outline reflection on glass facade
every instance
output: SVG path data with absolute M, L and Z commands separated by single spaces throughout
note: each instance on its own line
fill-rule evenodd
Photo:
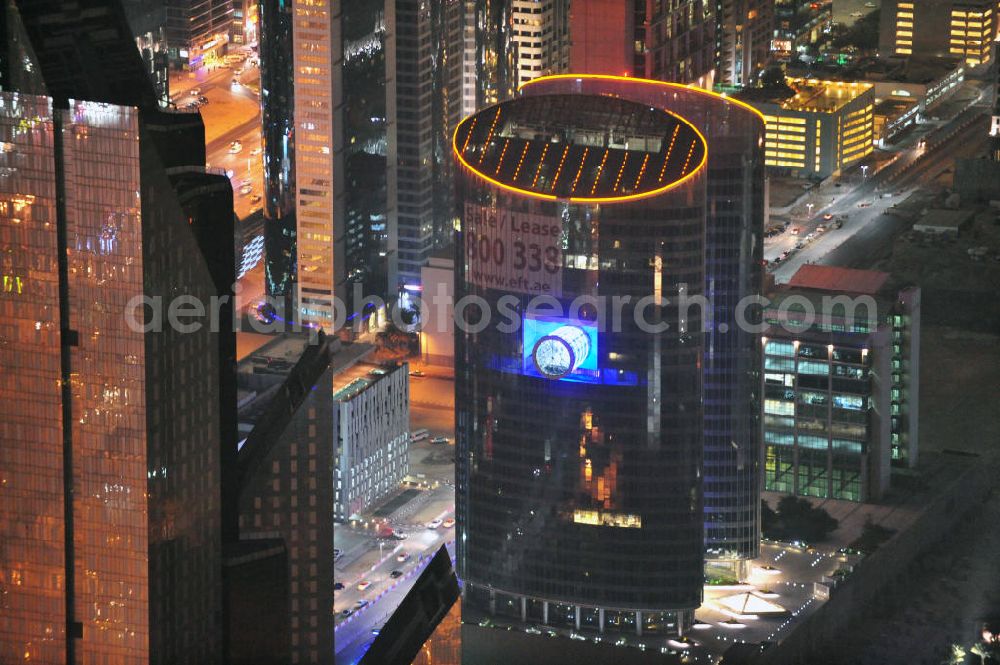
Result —
M 201 333 L 150 332 L 128 324 L 128 303 L 134 296 L 191 294 L 206 303 L 214 289 L 198 248 L 149 139 L 142 141 L 138 109 L 69 99 L 66 108 L 52 112 L 50 98 L 0 92 L 0 265 L 3 271 L 0 392 L 4 397 L 0 456 L 0 662 L 105 662 L 128 663 L 216 662 L 221 655 L 221 550 L 219 520 L 218 364 L 215 337 L 205 328 Z
M 85 661 L 111 655 L 126 660 L 149 650 L 148 549 L 146 467 L 147 437 L 144 335 L 123 325 L 122 313 L 129 298 L 143 291 L 142 222 L 140 207 L 139 120 L 136 109 L 84 102 L 71 103 L 68 111 L 62 111 L 62 164 L 65 186 L 69 313 L 68 325 L 76 332 L 76 344 L 69 343 L 72 420 L 73 523 L 72 527 L 75 574 L 75 618 L 84 625 L 85 638 L 78 643 L 78 657 Z
M 0 92 L 0 268 L 4 285 L 0 293 L 0 390 L 4 404 L 0 421 L 0 567 L 0 662 L 20 662 L 27 653 L 34 662 L 57 663 L 65 661 L 65 580 L 62 407 L 60 397 L 59 273 L 57 264 L 56 191 L 52 174 L 54 142 L 51 104 L 49 98 Z
M 707 326 L 704 359 L 704 492 L 706 552 L 709 558 L 741 562 L 757 557 L 759 548 L 760 458 L 760 350 L 754 334 L 737 324 L 737 304 L 745 297 L 761 294 L 765 199 L 765 178 L 763 154 L 764 127 L 760 114 L 743 104 L 699 89 L 674 84 L 614 77 L 566 75 L 539 79 L 522 89 L 524 95 L 574 92 L 611 94 L 679 113 L 692 122 L 704 135 L 710 146 L 707 165 L 707 204 L 705 293 L 713 307 Z M 744 314 L 750 324 L 760 323 L 759 307 L 749 307 Z M 738 573 L 747 573 L 743 562 Z
M 699 316 L 688 316 L 674 297 L 658 308 L 655 298 L 684 292 L 697 297 L 705 285 L 705 141 L 685 119 L 645 105 L 592 95 L 547 95 L 516 100 L 486 109 L 462 122 L 455 135 L 459 208 L 463 218 L 455 295 L 482 297 L 494 315 L 506 311 L 515 328 L 493 324 L 456 333 L 458 569 L 463 582 L 465 607 L 534 623 L 611 633 L 675 633 L 702 601 L 703 529 L 701 491 L 703 333 Z M 602 319 L 598 304 L 600 297 L 624 297 L 617 322 Z M 541 294 L 558 308 L 531 309 L 530 301 Z M 570 309 L 578 295 L 599 299 Z M 639 326 L 636 310 L 657 332 Z
M 265 287 L 269 296 L 291 296 L 296 271 L 295 244 L 295 140 L 293 108 L 294 98 L 294 84 L 291 43 L 292 35 L 292 3 L 281 0 L 263 0 L 260 4 L 260 60 L 262 136 L 264 180 L 265 250 Z

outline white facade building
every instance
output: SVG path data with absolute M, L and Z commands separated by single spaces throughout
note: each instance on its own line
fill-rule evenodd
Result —
M 334 392 L 333 429 L 335 454 L 334 465 L 334 521 L 346 521 L 352 514 L 364 512 L 397 488 L 409 471 L 409 365 L 404 363 L 394 368 L 360 364 L 334 377 Z

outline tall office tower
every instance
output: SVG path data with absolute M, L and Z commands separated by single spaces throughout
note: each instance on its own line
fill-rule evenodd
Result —
M 218 293 L 209 259 L 214 248 L 201 244 L 193 227 L 231 229 L 232 203 L 227 217 L 191 219 L 201 208 L 191 197 L 197 189 L 174 186 L 166 169 L 181 168 L 210 189 L 226 176 L 204 172 L 204 135 L 197 115 L 160 112 L 120 5 L 106 0 L 85 0 L 74 4 L 7 1 L 0 22 L 4 36 L 0 101 L 0 236 L 5 324 L 0 352 L 0 388 L 5 402 L 0 455 L 0 662 L 218 663 L 222 657 L 221 584 L 219 335 L 207 324 L 190 331 L 157 316 L 157 299 L 166 308 L 179 297 L 208 305 Z M 153 311 L 133 308 L 139 295 L 151 299 Z
M 713 306 L 706 327 L 706 346 L 703 360 L 704 406 L 704 461 L 703 470 L 706 552 L 713 566 L 729 566 L 741 578 L 748 574 L 749 561 L 758 555 L 760 524 L 760 352 L 755 335 L 741 326 L 737 307 L 746 297 L 760 295 L 762 287 L 762 241 L 766 204 L 766 188 L 763 147 L 764 124 L 759 113 L 744 103 L 702 90 L 656 81 L 616 81 L 604 76 L 570 76 L 542 78 L 523 88 L 522 94 L 569 93 L 610 94 L 685 116 L 703 133 L 710 144 L 707 172 L 706 278 L 704 292 Z M 745 312 L 748 323 L 759 323 L 760 312 L 751 307 Z
M 334 324 L 334 300 L 338 298 L 353 312 L 353 284 L 361 284 L 364 295 L 388 296 L 395 284 L 395 231 L 387 217 L 386 28 L 381 6 L 359 0 L 350 2 L 261 0 L 261 101 L 264 145 L 266 286 L 269 297 L 284 299 L 294 321 L 318 324 L 328 329 Z
M 472 60 L 475 71 L 475 109 L 509 99 L 513 96 L 517 88 L 516 51 L 511 20 L 511 4 L 506 0 L 469 0 L 466 10 L 471 16 L 474 26 L 474 54 Z
M 421 0 L 387 0 L 387 23 L 392 26 L 386 90 L 388 102 L 388 176 L 389 226 L 398 232 L 398 280 L 400 284 L 420 284 L 420 270 L 433 250 L 450 242 L 454 226 L 453 176 L 450 154 L 452 137 L 463 110 L 464 21 L 466 5 L 462 0 L 443 0 L 436 2 Z
M 456 298 L 478 296 L 496 316 L 513 322 L 461 328 L 456 340 L 458 570 L 465 584 L 463 610 L 493 612 L 525 621 L 607 633 L 674 634 L 685 629 L 701 601 L 703 578 L 703 530 L 701 477 L 703 426 L 701 362 L 705 351 L 701 318 L 680 305 L 678 293 L 699 296 L 705 285 L 706 156 L 710 148 L 695 127 L 678 114 L 608 95 L 539 93 L 492 106 L 463 121 L 456 134 L 457 188 L 462 211 L 461 258 L 456 276 Z M 536 295 L 545 295 L 550 306 L 532 307 Z
M 433 246 L 433 184 L 434 138 L 432 130 L 433 88 L 432 55 L 433 57 L 431 3 L 420 0 L 387 0 L 388 22 L 392 25 L 394 51 L 390 51 L 395 69 L 387 82 L 388 105 L 388 194 L 390 203 L 389 224 L 398 227 L 398 261 L 399 281 L 409 283 L 419 283 L 419 272 Z
M 259 5 L 260 93 L 262 132 L 264 194 L 265 288 L 268 297 L 288 299 L 292 296 L 296 277 L 295 166 L 294 97 L 294 72 L 292 48 L 293 3 L 276 0 L 262 0 Z
M 232 0 L 165 0 L 166 16 L 166 38 L 170 63 L 173 67 L 187 69 L 196 69 L 224 53 L 228 43 L 233 17 Z
M 166 17 L 164 4 L 159 0 L 123 0 L 123 5 L 145 68 L 152 82 L 161 106 L 166 106 L 170 103 L 169 90 L 169 62 L 166 38 Z
M 516 47 L 517 82 L 520 84 L 543 75 L 561 73 L 568 71 L 569 65 L 569 0 L 513 0 L 511 9 L 513 28 L 513 37 Z
M 915 54 L 945 56 L 949 55 L 963 57 L 968 65 L 973 66 L 989 61 L 991 45 L 997 33 L 998 4 L 992 0 L 888 0 L 881 8 L 879 48 L 881 53 L 900 56 Z
M 463 61 L 464 53 L 463 37 L 465 4 L 463 0 L 442 0 L 431 5 L 435 56 L 432 62 L 434 69 L 432 116 L 434 143 L 433 179 L 434 207 L 434 247 L 439 248 L 447 246 L 452 242 L 456 224 L 454 198 L 454 162 L 451 156 L 451 147 L 455 129 L 464 116 L 462 112 Z
M 627 3 L 616 0 L 572 0 L 570 12 L 570 71 L 583 73 L 619 75 L 693 84 L 711 90 L 716 78 L 716 9 L 711 3 L 698 0 L 681 2 Z
M 383 3 L 373 3 L 368 0 L 350 0 L 343 4 L 344 92 L 343 130 L 344 134 L 345 210 L 345 259 L 346 283 L 344 299 L 350 311 L 355 311 L 354 292 L 357 286 L 363 296 L 375 295 L 387 300 L 396 287 L 396 228 L 389 223 L 387 154 L 388 149 L 386 41 L 389 37 Z M 376 324 L 380 317 L 368 316 L 368 326 Z
M 297 320 L 330 328 L 334 321 L 334 299 L 341 294 L 345 279 L 343 129 L 343 57 L 341 3 L 330 0 L 307 0 L 293 3 L 292 51 L 293 55 L 293 109 L 295 144 L 296 265 L 297 271 L 296 292 Z
M 462 7 L 461 68 L 461 118 L 471 115 L 476 109 L 478 90 L 476 56 L 476 39 L 477 31 L 475 21 L 476 11 L 475 13 L 476 0 L 461 0 Z
M 719 82 L 726 85 L 741 87 L 748 85 L 755 74 L 764 68 L 768 61 L 771 41 L 773 35 L 775 5 L 774 0 L 722 0 L 718 18 L 717 39 L 720 45 L 718 69 Z

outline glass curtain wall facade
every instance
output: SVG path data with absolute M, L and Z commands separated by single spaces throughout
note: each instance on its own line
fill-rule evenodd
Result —
M 264 185 L 265 290 L 269 297 L 286 297 L 292 295 L 296 274 L 295 176 L 294 83 L 291 44 L 293 19 L 291 2 L 287 0 L 261 0 L 259 7 L 260 23 L 259 43 L 260 47 L 261 109 Z
M 737 305 L 743 298 L 761 294 L 766 181 L 763 148 L 764 124 L 760 114 L 745 104 L 707 91 L 671 83 L 606 76 L 567 75 L 540 78 L 522 88 L 521 95 L 561 93 L 610 94 L 678 113 L 691 121 L 705 136 L 710 146 L 706 171 L 707 184 L 706 265 L 704 292 L 713 306 L 706 325 L 706 346 L 703 360 L 705 429 L 704 452 L 704 493 L 706 550 L 709 558 L 735 562 L 739 576 L 747 574 L 746 565 L 759 554 L 761 468 L 760 389 L 761 355 L 756 335 L 737 324 Z M 759 307 L 749 307 L 744 313 L 749 324 L 760 324 Z
M 478 295 L 494 315 L 506 311 L 514 329 L 494 324 L 460 329 L 456 341 L 458 571 L 464 581 L 465 607 L 531 623 L 610 633 L 671 634 L 683 629 L 702 600 L 703 532 L 701 489 L 703 332 L 700 317 L 689 317 L 673 298 L 661 307 L 651 304 L 679 291 L 700 296 L 705 285 L 705 141 L 693 126 L 678 115 L 612 97 L 573 94 L 526 97 L 485 109 L 459 124 L 455 137 L 458 207 L 462 220 L 456 270 L 456 298 Z M 601 297 L 626 297 L 618 324 L 601 315 Z M 537 295 L 545 295 L 550 307 L 533 307 Z M 639 326 L 636 309 L 653 327 Z
M 0 240 L 4 288 L 0 299 L 7 321 L 0 360 L 6 406 L 0 453 L 2 536 L 0 583 L 6 600 L 0 611 L 0 660 L 52 663 L 104 661 L 147 663 L 217 660 L 221 655 L 221 533 L 219 529 L 219 439 L 217 342 L 211 334 L 148 333 L 126 321 L 127 302 L 142 293 L 189 293 L 207 302 L 214 289 L 202 263 L 181 258 L 200 254 L 177 202 L 161 195 L 157 206 L 146 205 L 155 194 L 172 191 L 149 140 L 140 140 L 140 113 L 132 107 L 68 100 L 68 108 L 53 110 L 50 98 L 0 92 L 5 174 L 0 185 Z M 191 381 L 187 371 L 196 362 L 207 381 Z M 187 441 L 193 450 L 179 450 L 177 436 Z

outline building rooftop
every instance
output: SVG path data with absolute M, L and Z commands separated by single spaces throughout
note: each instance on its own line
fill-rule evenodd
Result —
M 669 112 L 610 96 L 540 95 L 524 97 L 493 106 L 465 119 L 456 130 L 453 147 L 458 159 L 479 176 L 502 187 L 530 196 L 555 200 L 594 201 L 623 200 L 653 195 L 680 183 L 700 169 L 707 155 L 707 147 L 703 138 L 689 122 Z
M 876 295 L 880 292 L 890 277 L 888 273 L 878 271 L 864 270 L 812 264 L 805 264 L 800 267 L 788 282 L 787 287 L 792 288 L 831 291 L 840 293 Z
M 933 209 L 929 209 L 925 215 L 916 222 L 916 226 L 952 229 L 957 230 L 973 217 L 975 211 L 969 210 L 960 210 L 940 209 L 937 208 Z
M 398 368 L 391 366 L 384 366 L 376 363 L 360 362 L 358 364 L 345 368 L 333 377 L 333 401 L 349 401 L 368 388 Z
M 737 97 L 753 103 L 769 103 L 777 105 L 786 110 L 829 113 L 833 113 L 874 87 L 872 83 L 826 80 L 810 78 L 786 78 L 787 89 L 748 89 L 740 93 Z
M 43 2 L 36 0 L 16 0 L 17 9 L 41 71 L 47 94 L 53 97 L 95 101 L 125 106 L 135 106 L 145 110 L 157 108 L 157 99 L 149 78 L 146 74 L 121 3 L 113 0 L 81 0 L 77 2 Z M 0 61 L 0 70 L 5 68 Z
M 874 114 L 892 118 L 898 117 L 917 105 L 918 101 L 913 98 L 907 99 L 890 98 L 877 102 L 874 108 Z

